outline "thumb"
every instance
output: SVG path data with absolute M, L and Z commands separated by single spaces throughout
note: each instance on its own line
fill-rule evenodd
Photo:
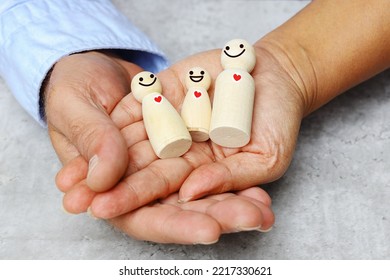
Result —
M 89 163 L 88 167 L 87 184 L 93 191 L 100 192 L 106 191 L 114 186 L 124 174 L 128 163 L 127 147 L 124 138 L 107 113 L 102 109 L 81 97 L 76 95 L 70 94 L 62 97 L 61 101 L 63 105 L 61 110 L 58 110 L 53 114 L 48 115 L 48 120 L 50 124 L 57 131 L 63 134 L 85 159 Z M 60 108 L 54 104 L 50 104 L 55 108 Z M 56 152 L 61 155 L 61 150 Z
M 127 149 L 125 141 L 120 132 L 112 122 L 107 121 L 100 124 L 93 123 L 93 122 L 85 124 L 85 133 L 81 133 L 82 140 L 78 146 L 82 153 L 89 161 L 87 180 L 87 185 L 93 190 L 97 192 L 105 191 L 113 187 L 120 179 L 124 174 L 127 167 L 128 161 Z

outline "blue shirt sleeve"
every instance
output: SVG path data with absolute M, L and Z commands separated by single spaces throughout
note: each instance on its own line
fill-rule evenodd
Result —
M 48 0 L 2 0 L 0 6 L 0 74 L 5 80 L 18 101 L 26 111 L 44 126 L 45 122 L 39 108 L 39 94 L 41 85 L 47 73 L 58 60 L 67 55 L 83 51 L 101 49 L 115 49 L 126 50 L 126 58 L 152 72 L 158 72 L 166 68 L 168 64 L 162 52 L 137 28 L 107 0 L 68 0 L 64 1 Z

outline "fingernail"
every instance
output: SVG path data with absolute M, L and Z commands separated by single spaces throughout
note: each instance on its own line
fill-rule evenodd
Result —
M 236 228 L 240 231 L 252 231 L 257 230 L 258 232 L 261 228 L 261 224 L 260 226 L 250 227 L 245 227 L 239 226 Z
M 95 220 L 97 220 L 99 219 L 95 216 L 94 215 L 90 206 L 87 210 L 87 214 L 92 218 Z
M 62 211 L 67 214 L 72 215 L 74 214 L 69 212 L 64 208 L 63 204 L 62 203 L 61 207 Z
M 89 166 L 88 171 L 87 178 L 90 177 L 91 174 L 98 164 L 99 160 L 98 156 L 96 155 L 94 155 L 89 161 Z
M 260 232 L 265 233 L 269 232 L 273 229 L 272 225 L 270 228 L 266 229 L 261 229 L 261 228 L 257 230 Z
M 202 241 L 193 243 L 193 245 L 211 245 L 216 243 L 220 240 L 218 239 L 210 242 L 209 240 L 208 242 Z
M 178 203 L 182 204 L 180 203 L 185 203 L 190 201 L 194 198 L 192 197 L 186 197 L 188 198 L 183 198 L 178 200 Z
M 64 213 L 71 215 L 73 215 L 73 214 L 65 209 L 64 204 L 64 199 L 66 194 L 62 194 L 62 199 L 61 208 Z

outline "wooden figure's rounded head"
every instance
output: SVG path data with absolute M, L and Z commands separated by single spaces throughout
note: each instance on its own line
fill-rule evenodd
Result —
M 211 84 L 211 77 L 209 73 L 204 69 L 200 67 L 193 67 L 187 72 L 187 76 L 186 77 L 185 82 L 187 89 L 194 87 L 203 88 L 206 90 L 208 90 Z
M 131 83 L 131 89 L 132 93 L 138 102 L 139 101 L 141 104 L 144 97 L 152 93 L 161 93 L 162 91 L 162 86 L 160 81 L 155 74 L 152 73 L 147 71 L 143 71 L 134 76 Z
M 255 51 L 253 46 L 246 41 L 242 39 L 235 39 L 228 42 L 224 47 L 221 54 L 221 64 L 224 69 L 235 68 L 242 69 L 250 73 L 253 69 L 256 63 L 256 56 Z

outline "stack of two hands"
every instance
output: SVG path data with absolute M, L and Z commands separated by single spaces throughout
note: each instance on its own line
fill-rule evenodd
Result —
M 142 118 L 141 105 L 130 92 L 131 78 L 143 69 L 107 52 L 86 52 L 65 57 L 55 65 L 44 89 L 46 117 L 53 146 L 63 165 L 56 178 L 57 187 L 65 193 L 63 203 L 65 210 L 71 213 L 88 212 L 95 217 L 105 219 L 134 238 L 164 243 L 199 244 L 209 244 L 217 242 L 221 234 L 249 230 L 268 231 L 274 223 L 274 215 L 271 209 L 271 198 L 258 185 L 275 180 L 284 174 L 291 160 L 304 111 L 302 92 L 286 66 L 277 57 L 261 46 L 255 46 L 257 63 L 252 73 L 256 92 L 253 116 L 251 142 L 242 148 L 223 148 L 211 142 L 193 143 L 190 150 L 180 158 L 159 159 L 155 154 L 147 138 Z M 191 67 L 198 66 L 208 70 L 213 81 L 222 70 L 220 63 L 220 50 L 211 50 L 190 57 L 157 74 L 163 86 L 163 95 L 179 110 L 186 94 L 184 75 Z M 214 85 L 208 91 L 212 101 Z

